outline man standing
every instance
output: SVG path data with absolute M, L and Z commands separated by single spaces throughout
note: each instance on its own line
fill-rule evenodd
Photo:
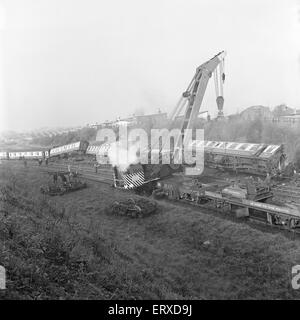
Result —
M 55 185 L 57 182 L 57 180 L 58 176 L 56 172 L 53 174 L 53 181 Z

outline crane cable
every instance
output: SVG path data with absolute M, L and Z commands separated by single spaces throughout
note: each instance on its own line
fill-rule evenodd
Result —
M 218 68 L 216 68 L 214 72 L 212 73 L 214 73 L 214 77 L 215 87 L 216 96 L 219 96 L 219 91 L 218 76 Z
M 223 96 L 223 86 L 225 79 L 225 74 L 224 72 L 225 68 L 225 64 L 224 57 L 222 60 L 213 73 L 214 73 L 214 78 L 216 95 L 217 97 L 219 96 Z
M 219 95 L 222 96 L 223 96 L 223 73 L 224 75 L 223 68 L 223 62 L 222 60 L 219 66 L 220 72 L 219 78 L 220 84 L 220 90 Z

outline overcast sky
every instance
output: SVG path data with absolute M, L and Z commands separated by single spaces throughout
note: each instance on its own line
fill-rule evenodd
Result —
M 242 110 L 248 106 L 261 104 L 272 107 L 285 102 L 291 107 L 300 108 L 300 8 L 298 0 L 109 0 L 0 0 L 0 129 L 28 130 L 40 127 L 83 125 L 129 115 L 142 108 L 146 113 L 156 112 L 158 108 L 169 113 L 192 78 L 196 67 L 222 50 L 227 50 L 225 65 L 226 79 L 224 91 L 225 96 L 224 113 L 228 114 Z M 217 113 L 213 79 L 211 79 L 204 101 L 202 110 L 208 110 L 213 115 Z

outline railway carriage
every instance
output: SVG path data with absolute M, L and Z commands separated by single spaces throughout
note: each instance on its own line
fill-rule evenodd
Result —
M 88 147 L 88 142 L 86 141 L 79 141 L 65 145 L 52 148 L 49 153 L 49 157 L 53 157 L 62 155 L 66 154 L 75 153 L 85 153 Z
M 45 151 L 15 151 L 13 152 L 9 152 L 9 159 L 15 160 L 22 159 L 44 159 L 45 157 Z
M 194 141 L 190 146 L 204 150 L 205 165 L 209 167 L 226 169 L 255 174 L 263 174 L 279 172 L 285 168 L 285 160 L 286 159 L 282 145 L 274 145 L 250 143 L 215 141 L 200 141 L 198 142 Z

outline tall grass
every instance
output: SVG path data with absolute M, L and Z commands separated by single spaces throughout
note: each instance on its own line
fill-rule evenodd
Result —
M 108 293 L 103 289 L 95 288 L 91 283 L 94 265 L 100 266 L 110 261 L 112 250 L 111 246 L 94 228 L 85 229 L 73 220 L 71 215 L 66 215 L 65 207 L 52 205 L 47 198 L 42 198 L 35 199 L 24 197 L 19 190 L 16 177 L 12 176 L 9 182 L 0 188 L 0 264 L 6 268 L 8 276 L 7 290 L 0 292 L 2 298 L 25 299 L 45 299 L 50 298 L 59 299 L 96 297 L 105 298 Z
M 0 299 L 189 299 L 208 299 L 299 298 L 300 291 L 291 289 L 291 267 L 300 261 L 299 239 L 292 241 L 278 233 L 271 234 L 254 229 L 243 223 L 237 223 L 192 207 L 164 202 L 160 202 L 161 212 L 143 219 L 135 219 L 106 214 L 104 209 L 114 201 L 128 198 L 128 193 L 110 189 L 107 185 L 89 183 L 89 188 L 61 197 L 49 199 L 37 193 L 38 188 L 43 179 L 38 171 L 30 170 L 26 173 L 14 174 L 6 170 L 0 170 L 0 181 L 3 181 L 0 191 L 0 264 L 7 269 L 7 290 L 0 290 Z

